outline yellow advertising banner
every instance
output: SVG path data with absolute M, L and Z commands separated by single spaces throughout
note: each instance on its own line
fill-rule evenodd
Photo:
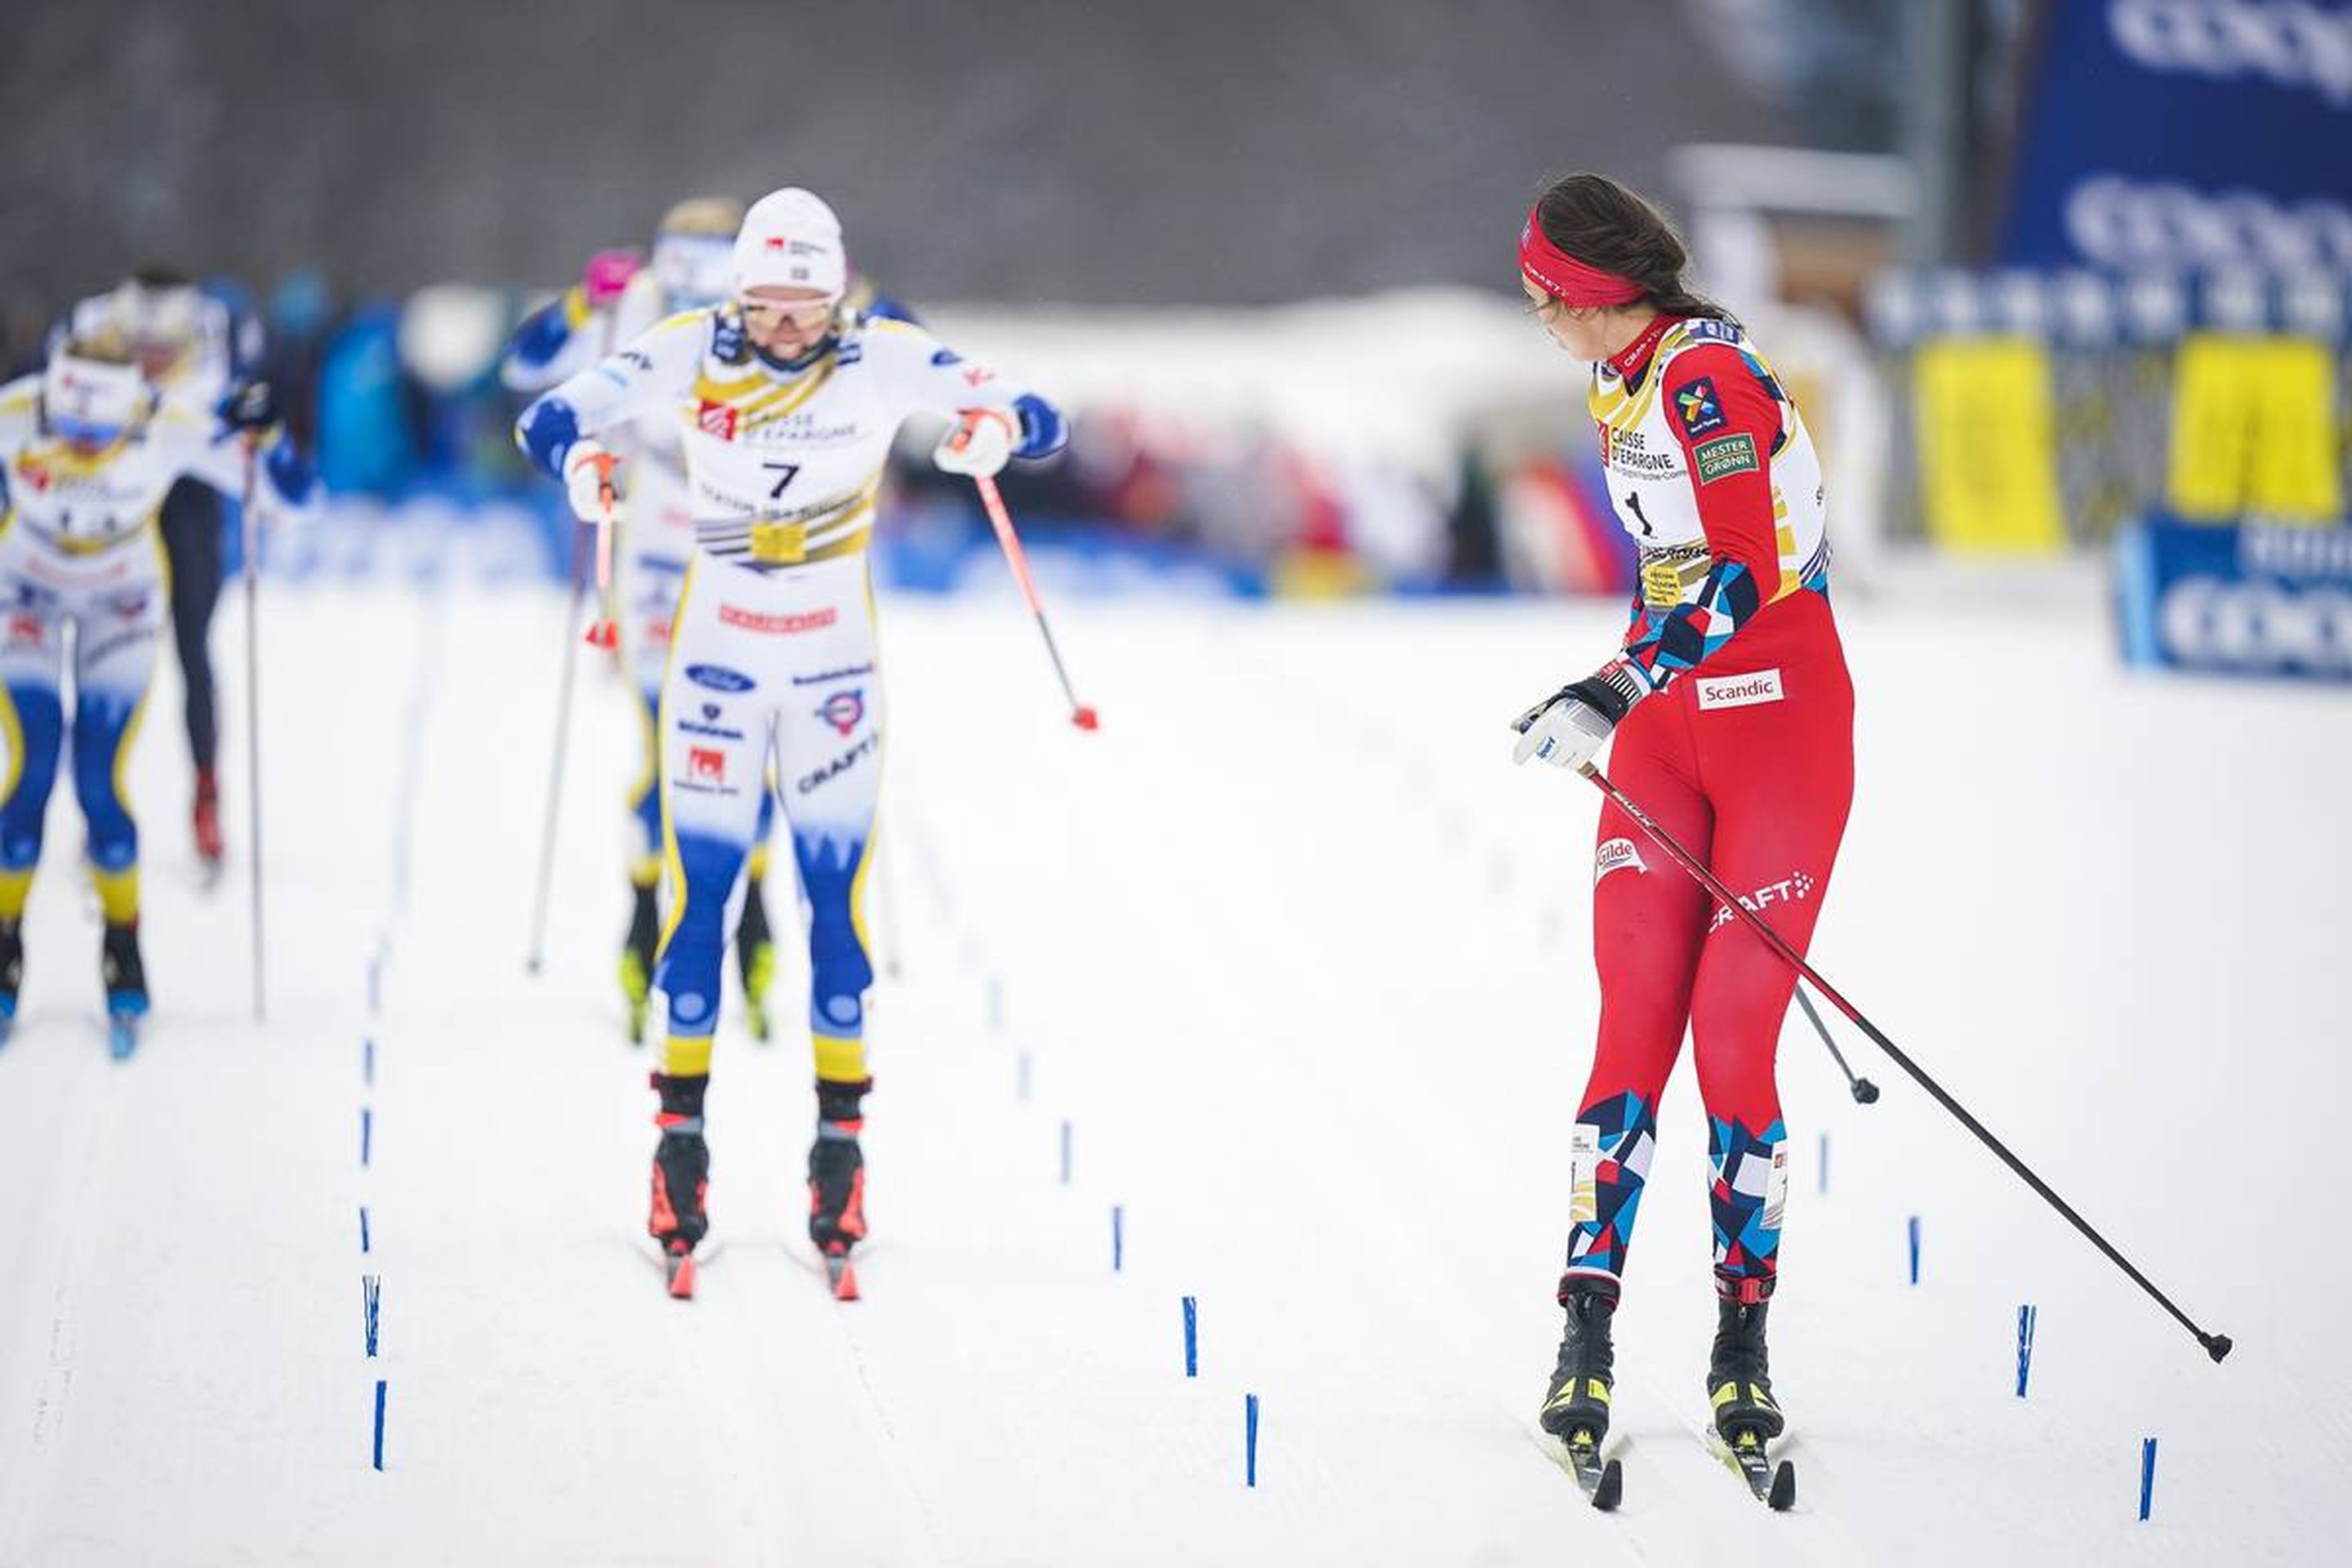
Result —
M 2197 332 L 2184 339 L 2178 353 L 2166 492 L 2168 508 L 2183 520 L 2234 521 L 2252 514 L 2272 521 L 2336 521 L 2345 515 L 2336 371 L 2325 344 L 2302 339 Z
M 2021 336 L 1937 340 L 1920 346 L 1913 363 L 1924 507 L 1929 533 L 1938 546 L 1960 553 L 2055 554 L 2065 547 L 2065 530 L 2059 486 L 2049 357 L 2042 343 Z

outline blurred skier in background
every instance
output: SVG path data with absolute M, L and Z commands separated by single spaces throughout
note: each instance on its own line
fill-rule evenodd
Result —
M 643 1039 L 660 930 L 656 897 L 661 864 L 658 710 L 674 616 L 692 554 L 693 523 L 681 431 L 672 421 L 645 419 L 614 434 L 609 447 L 631 464 L 614 593 L 621 656 L 642 704 L 643 763 L 626 798 L 637 836 L 627 870 L 633 908 L 619 963 L 632 1039 Z M 580 282 L 519 325 L 501 371 L 507 384 L 520 391 L 541 392 L 583 370 L 672 315 L 720 304 L 727 297 L 734 238 L 743 218 L 743 204 L 730 196 L 697 196 L 676 204 L 660 220 L 648 264 L 640 269 L 628 251 L 606 251 L 592 258 Z M 764 896 L 773 807 L 765 794 L 749 861 L 734 947 L 751 1027 L 761 1040 L 771 1033 L 767 1000 L 777 963 Z M 841 308 L 845 321 L 912 317 L 853 273 Z
M 173 268 L 151 265 L 132 273 L 112 290 L 82 300 L 51 331 L 51 349 L 68 339 L 127 344 L 142 374 L 165 405 L 186 409 L 201 425 L 232 394 L 257 377 L 265 346 L 258 318 L 200 289 L 192 277 Z M 209 875 L 218 875 L 226 854 L 219 804 L 217 699 L 209 650 L 209 630 L 223 584 L 225 510 L 222 490 L 190 476 L 175 482 L 162 505 L 160 533 L 168 562 L 171 617 L 184 689 L 184 721 L 194 773 L 191 822 L 197 852 Z
M 1821 467 L 1795 404 L 1738 321 L 1685 286 L 1684 246 L 1668 223 L 1639 195 L 1600 175 L 1577 174 L 1555 183 L 1528 215 L 1520 241 L 1521 284 L 1538 318 L 1563 348 L 1594 363 L 1590 405 L 1616 512 L 1640 551 L 1640 591 L 1623 647 L 1594 674 L 1563 687 L 1518 717 L 1516 758 L 1582 769 L 1613 733 L 1611 779 L 1802 952 L 1812 934 L 1846 820 L 1853 790 L 1853 692 L 1830 606 Z M 1658 1100 L 1688 1028 L 1708 1121 L 1718 1326 L 1706 1384 L 1717 1427 L 1734 1447 L 1778 1436 L 1784 1420 L 1770 1390 L 1764 1324 L 1776 1278 L 1788 1170 L 1773 1058 L 1795 972 L 1646 840 L 1640 826 L 1612 802 L 1599 821 L 1593 914 L 1601 1002 L 1596 1057 L 1570 1139 L 1572 1231 L 1558 1294 L 1567 1322 L 1540 1423 L 1570 1444 L 1605 1436 L 1613 1376 L 1612 1319 L 1654 1145 Z
M 44 372 L 0 387 L 0 463 L 5 463 L 9 509 L 0 532 L 0 606 L 7 619 L 0 647 L 0 731 L 5 731 L 7 775 L 0 798 L 0 1020 L 13 1018 L 23 975 L 22 917 L 42 848 L 45 811 L 68 728 L 74 786 L 88 825 L 88 853 L 104 918 L 100 966 L 117 1054 L 128 1054 L 149 1001 L 139 944 L 138 835 L 126 792 L 126 765 L 151 679 L 169 577 L 158 519 L 178 487 L 193 479 L 226 495 L 254 489 L 289 508 L 307 501 L 312 484 L 308 464 L 284 437 L 268 384 L 249 383 L 201 414 L 185 395 L 169 398 L 150 380 L 128 339 L 71 335 L 54 347 Z M 69 723 L 61 705 L 69 626 L 75 706 Z
M 933 459 L 950 472 L 992 476 L 1013 457 L 1045 457 L 1065 443 L 1063 416 L 1039 395 L 953 353 L 917 325 L 856 312 L 839 221 L 815 195 L 788 187 L 751 207 L 730 247 L 723 301 L 672 316 L 533 403 L 518 421 L 517 438 L 541 470 L 562 481 L 581 519 L 604 516 L 655 465 L 625 458 L 601 438 L 623 426 L 666 427 L 684 454 L 695 551 L 675 608 L 658 719 L 666 902 L 655 980 L 667 1002 L 649 1230 L 664 1249 L 673 1295 L 692 1295 L 694 1248 L 707 1232 L 704 1117 L 729 904 L 772 787 L 790 831 L 808 915 L 818 1123 L 808 1163 L 809 1231 L 841 1296 L 856 1294 L 849 1251 L 864 1236 L 863 1098 L 871 1088 L 864 1037 L 865 994 L 873 979 L 862 913 L 879 780 L 882 716 L 866 549 L 885 463 L 898 425 L 917 412 L 954 420 Z

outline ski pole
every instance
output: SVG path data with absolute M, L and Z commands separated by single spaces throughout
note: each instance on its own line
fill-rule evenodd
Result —
M 261 814 L 261 759 L 259 730 L 257 566 L 259 534 L 256 515 L 257 460 L 253 443 L 248 439 L 245 453 L 239 525 L 243 555 L 241 566 L 247 620 L 247 728 L 248 763 L 248 833 L 251 859 L 251 895 L 254 1017 L 257 1024 L 264 1020 L 266 1009 Z
M 1802 955 L 1603 774 L 1596 765 L 1587 762 L 1579 770 L 1642 828 L 1647 836 L 1721 904 L 1742 921 L 1895 1062 L 2199 1341 L 2213 1362 L 2220 1363 L 2233 1347 L 2228 1336 L 2206 1332 L 2000 1141 L 1807 963 Z
M 579 623 L 586 590 L 586 564 L 574 525 L 572 584 L 564 621 L 564 647 L 560 681 L 556 732 L 552 751 L 527 972 L 534 975 L 541 973 L 556 844 L 558 817 L 580 641 L 571 632 Z
M 1847 1080 L 1853 1098 L 1858 1103 L 1874 1103 L 1879 1097 L 1878 1088 L 1867 1079 L 1857 1077 L 1852 1070 L 1805 991 L 1800 986 L 1795 991 L 1795 999 Z
M 1054 638 L 1026 562 L 1024 552 L 992 476 L 974 475 L 974 482 L 1001 545 L 1014 574 L 1027 605 L 1036 621 L 1066 700 L 1070 702 L 1072 722 L 1083 731 L 1098 729 L 1097 710 L 1078 701 Z

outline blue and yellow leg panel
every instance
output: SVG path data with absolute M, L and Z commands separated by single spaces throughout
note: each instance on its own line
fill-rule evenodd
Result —
M 864 997 L 874 980 L 862 915 L 863 883 L 869 858 L 865 839 L 840 834 L 794 831 L 793 841 L 803 885 L 810 906 L 810 949 L 812 967 L 811 1023 L 817 1078 L 839 1083 L 867 1079 L 863 1026 Z

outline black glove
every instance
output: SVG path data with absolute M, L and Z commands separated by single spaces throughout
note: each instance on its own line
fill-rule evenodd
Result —
M 265 432 L 280 423 L 281 412 L 273 388 L 267 381 L 256 380 L 246 383 L 230 392 L 219 404 L 215 413 L 228 429 L 242 432 Z

